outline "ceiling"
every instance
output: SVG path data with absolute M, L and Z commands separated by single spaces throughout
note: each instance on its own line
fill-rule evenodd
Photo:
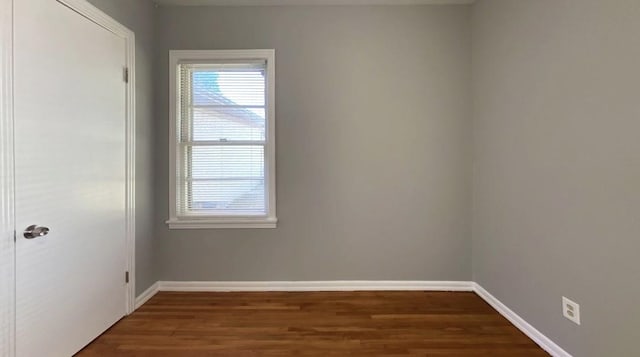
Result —
M 476 0 L 155 0 L 155 2 L 161 5 L 188 6 L 270 6 L 293 5 L 465 5 L 474 3 Z

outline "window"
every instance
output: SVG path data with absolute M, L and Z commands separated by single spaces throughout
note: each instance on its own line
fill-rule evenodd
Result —
M 215 50 L 211 51 L 170 51 L 170 156 L 170 218 L 167 222 L 171 228 L 274 228 L 276 224 L 275 187 L 275 165 L 274 50 Z

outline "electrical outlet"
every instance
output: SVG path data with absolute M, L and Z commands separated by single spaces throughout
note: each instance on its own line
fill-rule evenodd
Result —
M 566 318 L 579 325 L 580 325 L 580 308 L 579 304 L 563 296 L 562 299 L 562 304 L 563 314 Z

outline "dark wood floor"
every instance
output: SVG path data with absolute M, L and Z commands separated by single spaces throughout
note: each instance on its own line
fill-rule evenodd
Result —
M 548 356 L 545 352 L 514 327 L 474 293 L 418 292 L 344 292 L 262 293 L 183 293 L 161 292 L 134 313 L 122 320 L 80 352 L 79 356 L 351 356 L 532 356 Z

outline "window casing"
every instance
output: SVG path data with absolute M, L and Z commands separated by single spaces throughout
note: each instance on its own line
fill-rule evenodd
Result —
M 272 228 L 276 227 L 275 182 L 275 112 L 274 101 L 275 57 L 274 50 L 209 50 L 203 51 L 170 51 L 170 217 L 167 223 L 171 229 L 188 228 Z

